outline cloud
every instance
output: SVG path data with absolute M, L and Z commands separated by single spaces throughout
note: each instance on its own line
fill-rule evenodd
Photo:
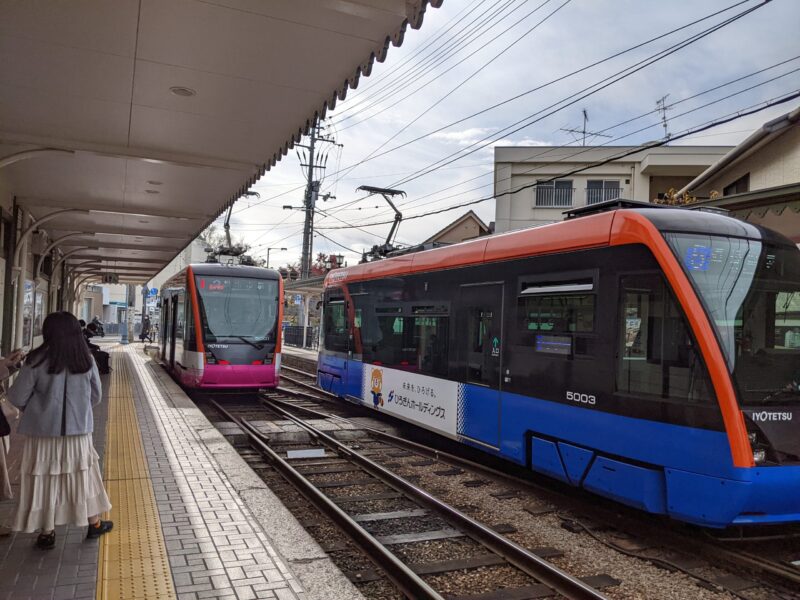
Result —
M 429 137 L 432 139 L 456 143 L 460 145 L 468 145 L 476 142 L 495 130 L 495 128 L 481 127 L 473 127 L 463 130 L 438 132 Z

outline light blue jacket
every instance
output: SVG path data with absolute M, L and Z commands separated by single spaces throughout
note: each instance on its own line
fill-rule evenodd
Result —
M 48 437 L 85 434 L 93 432 L 93 414 L 92 407 L 101 401 L 102 391 L 100 378 L 97 366 L 93 364 L 92 369 L 82 374 L 68 374 L 64 372 L 57 374 L 47 374 L 47 360 L 35 367 L 24 365 L 8 392 L 7 396 L 11 403 L 23 411 L 17 430 L 21 434 L 29 436 Z

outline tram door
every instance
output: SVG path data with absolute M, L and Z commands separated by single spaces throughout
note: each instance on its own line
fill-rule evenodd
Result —
M 169 364 L 174 369 L 176 348 L 176 329 L 178 313 L 178 309 L 180 301 L 179 297 L 175 296 L 169 310 L 170 318 L 169 327 L 168 331 L 170 343 L 169 356 Z
M 460 434 L 495 447 L 499 447 L 500 431 L 500 389 L 502 366 L 503 333 L 502 329 L 503 291 L 503 282 L 489 282 L 487 283 L 462 285 L 459 292 L 457 334 L 459 338 L 459 367 L 467 384 L 464 396 L 464 418 Z
M 163 298 L 161 310 L 162 314 L 161 333 L 161 360 L 166 363 L 168 362 L 169 334 L 171 327 L 171 302 L 169 297 Z

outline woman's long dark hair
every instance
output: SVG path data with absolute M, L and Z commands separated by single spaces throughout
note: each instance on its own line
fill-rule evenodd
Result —
M 46 360 L 48 364 L 48 374 L 54 374 L 60 373 L 66 369 L 71 373 L 77 374 L 89 371 L 93 365 L 93 359 L 79 323 L 75 316 L 65 311 L 50 313 L 44 320 L 42 330 L 44 342 L 30 353 L 26 362 L 33 367 L 39 366 Z

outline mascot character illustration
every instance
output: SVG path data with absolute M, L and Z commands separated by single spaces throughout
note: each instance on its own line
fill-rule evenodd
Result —
M 384 404 L 384 401 L 382 395 L 382 371 L 378 369 L 373 369 L 371 376 L 371 390 L 374 408 L 378 408 Z

